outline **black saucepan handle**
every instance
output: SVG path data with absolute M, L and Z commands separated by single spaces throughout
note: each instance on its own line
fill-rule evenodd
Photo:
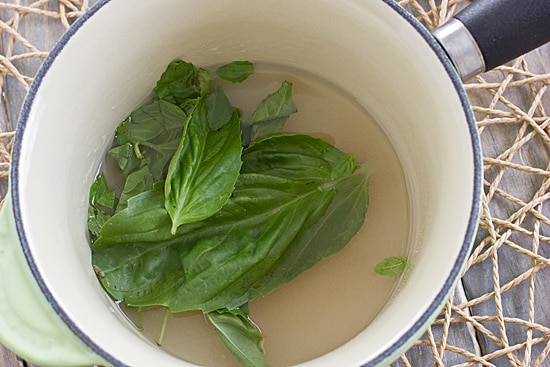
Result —
M 528 52 L 550 41 L 550 0 L 474 0 L 470 5 L 456 15 L 451 22 L 440 28 L 449 27 L 455 29 L 437 30 L 433 33 L 456 64 L 469 61 L 454 59 L 466 57 L 454 54 L 458 52 L 474 52 L 467 50 L 467 38 L 474 42 L 483 61 L 484 66 L 474 66 L 475 70 L 469 72 L 470 75 L 461 75 L 464 80 L 478 73 L 492 69 Z M 464 33 L 466 29 L 469 35 L 451 36 L 447 33 L 452 31 Z M 461 45 L 447 45 L 448 42 L 461 42 Z M 470 61 L 473 57 L 466 56 Z M 461 68 L 468 69 L 464 64 Z

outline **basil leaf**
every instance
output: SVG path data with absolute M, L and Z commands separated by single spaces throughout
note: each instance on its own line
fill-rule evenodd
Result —
M 165 189 L 165 206 L 173 222 L 171 230 L 174 234 L 179 225 L 202 220 L 211 216 L 220 210 L 230 196 L 238 176 L 241 165 L 241 142 L 240 119 L 235 111 L 230 120 L 218 130 L 212 130 L 208 118 L 208 111 L 204 95 L 197 103 L 191 114 L 187 125 L 185 134 L 169 166 Z
M 197 75 L 198 83 L 200 89 L 201 95 L 204 95 L 210 92 L 210 87 L 212 79 L 212 78 L 208 72 L 208 71 L 205 70 L 201 68 L 197 71 Z
M 234 116 L 235 108 L 231 104 L 228 99 L 224 92 L 220 88 L 216 88 L 214 91 L 207 96 L 205 101 L 208 111 L 207 119 L 211 129 L 216 130 L 220 129 L 223 126 Z
M 101 229 L 103 225 L 114 212 L 118 204 L 118 202 L 114 191 L 109 191 L 107 180 L 104 174 L 100 173 L 96 178 L 90 187 L 89 194 L 88 219 L 87 222 L 88 229 L 91 235 L 91 241 L 95 241 L 99 235 Z
M 102 173 L 96 177 L 90 188 L 89 195 L 89 203 L 94 207 L 98 208 L 102 207 L 110 210 L 114 210 L 116 206 L 116 200 L 115 193 L 109 190 L 107 182 L 105 175 Z
M 165 173 L 169 162 L 178 147 L 182 137 L 187 118 L 186 114 L 177 106 L 165 101 L 154 101 L 133 112 L 117 129 L 117 138 L 124 148 L 113 148 L 111 154 L 127 175 L 136 167 L 135 159 L 143 160 L 140 165 L 146 164 L 155 181 L 162 179 Z
M 234 83 L 241 82 L 248 78 L 254 72 L 254 67 L 252 63 L 248 61 L 235 61 L 220 67 L 216 70 L 216 74 L 221 78 L 225 80 L 230 81 Z
M 242 126 L 243 130 L 243 145 L 247 146 L 251 143 L 262 138 L 274 135 L 281 133 L 287 120 L 291 114 L 298 111 L 292 99 L 292 83 L 285 81 L 278 90 L 261 101 L 257 108 L 247 120 L 243 122 Z
M 348 176 L 333 177 L 337 182 L 334 186 L 335 194 L 327 209 L 318 208 L 324 212 L 318 214 L 320 218 L 307 225 L 294 242 L 279 258 L 268 274 L 253 286 L 249 293 L 249 298 L 254 298 L 258 295 L 266 295 L 282 284 L 290 281 L 323 259 L 342 250 L 360 229 L 364 223 L 366 210 L 369 201 L 368 190 L 369 181 L 364 171 L 358 170 Z M 311 217 L 316 218 L 317 212 Z M 338 177 L 347 177 L 342 180 Z
M 156 142 L 160 141 L 162 143 L 177 135 L 177 131 L 183 130 L 187 117 L 179 107 L 171 103 L 163 101 L 154 101 L 132 112 L 129 117 L 117 128 L 116 133 L 118 137 L 124 136 L 125 140 L 135 144 L 141 144 L 154 147 Z
M 272 271 L 284 273 L 293 263 L 285 254 L 289 251 L 299 255 L 301 251 L 321 254 L 283 278 L 286 282 L 298 272 L 336 251 L 346 244 L 363 222 L 367 177 L 359 169 L 346 176 L 334 175 L 334 171 L 348 156 L 324 141 L 303 135 L 275 136 L 261 141 L 243 151 L 243 165 L 232 196 L 217 214 L 205 220 L 180 226 L 174 236 L 170 236 L 170 219 L 159 203 L 139 203 L 142 195 L 129 201 L 129 207 L 108 220 L 93 248 L 93 263 L 104 275 L 102 282 L 106 290 L 116 298 L 132 306 L 166 305 L 174 312 L 199 309 L 206 313 L 232 305 L 237 306 L 259 294 L 267 292 L 275 283 L 270 277 Z M 319 229 L 330 220 L 336 220 L 343 235 L 335 236 Z M 158 257 L 170 262 L 164 267 L 160 266 Z M 172 284 L 160 283 L 160 279 L 173 279 Z M 324 236 L 335 240 L 314 242 Z M 162 249 L 171 255 L 161 255 Z M 138 205 L 143 209 L 135 210 Z
M 96 209 L 89 205 L 88 210 L 88 222 L 87 220 L 88 229 L 92 237 L 92 241 L 99 237 L 101 229 L 106 221 L 108 220 L 110 216 L 104 212 Z
M 127 178 L 117 206 L 117 211 L 124 209 L 127 205 L 128 199 L 141 193 L 152 189 L 153 185 L 153 176 L 150 172 L 148 167 L 145 166 L 138 170 L 129 174 Z
M 101 237 L 92 245 L 92 250 L 99 250 L 105 247 L 122 244 L 141 242 L 147 242 L 151 243 L 166 240 L 172 237 L 170 233 L 171 221 L 169 216 L 164 207 L 164 182 L 161 181 L 153 186 L 153 189 L 137 195 L 129 199 L 127 208 L 118 212 L 114 215 L 105 223 L 101 229 Z M 117 262 L 122 259 L 116 259 Z
M 406 257 L 400 257 L 394 256 L 386 258 L 382 261 L 376 265 L 374 271 L 381 275 L 388 276 L 393 277 L 391 276 L 396 276 L 402 274 L 405 269 L 407 265 L 408 261 Z
M 183 61 L 175 61 L 170 63 L 159 79 L 154 89 L 159 98 L 177 105 L 180 105 L 190 99 L 198 98 L 200 91 L 195 81 L 196 73 L 193 64 Z
M 256 326 L 252 323 L 247 314 L 239 309 L 235 310 L 222 309 L 208 313 L 207 317 L 224 344 L 238 362 L 244 367 L 261 367 L 266 366 L 265 358 L 263 353 L 262 342 L 263 339 L 260 332 Z
M 133 144 L 127 141 L 127 142 L 121 145 L 115 146 L 109 150 L 109 154 L 116 162 L 118 166 L 125 176 L 128 176 L 131 172 L 140 167 L 142 161 L 136 157 Z

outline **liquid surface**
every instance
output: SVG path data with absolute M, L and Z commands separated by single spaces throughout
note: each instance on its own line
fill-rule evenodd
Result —
M 408 200 L 401 166 L 389 141 L 367 112 L 350 96 L 340 89 L 315 76 L 299 70 L 270 65 L 256 65 L 255 73 L 240 85 L 221 81 L 221 86 L 233 104 L 242 109 L 244 118 L 248 117 L 262 99 L 279 88 L 282 81 L 287 80 L 293 83 L 293 98 L 299 111 L 288 119 L 286 132 L 305 133 L 324 139 L 347 153 L 352 153 L 357 161 L 367 163 L 372 169 L 370 189 L 370 202 L 365 225 L 349 244 L 339 253 L 324 260 L 289 283 L 281 286 L 267 296 L 250 302 L 251 318 L 262 330 L 267 364 L 271 367 L 291 366 L 320 356 L 342 345 L 363 330 L 381 309 L 390 296 L 396 279 L 377 275 L 373 270 L 376 264 L 388 256 L 405 256 L 408 231 Z M 162 347 L 169 352 L 187 361 L 209 367 L 239 367 L 200 312 L 190 312 L 169 316 Z M 142 325 L 146 336 L 157 341 L 164 315 L 164 308 L 147 308 L 138 315 L 135 309 L 123 309 L 137 325 Z

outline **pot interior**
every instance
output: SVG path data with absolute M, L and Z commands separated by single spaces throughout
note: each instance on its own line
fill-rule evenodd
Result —
M 154 2 L 102 1 L 70 31 L 55 48 L 37 77 L 23 111 L 14 156 L 13 184 L 15 210 L 19 212 L 21 238 L 42 288 L 58 312 L 80 337 L 112 363 L 133 366 L 163 365 L 168 367 L 186 365 L 142 336 L 101 288 L 92 269 L 86 226 L 88 189 L 111 142 L 115 127 L 133 110 L 147 100 L 158 77 L 171 60 L 184 59 L 199 65 L 213 65 L 243 59 L 305 70 L 337 86 L 351 95 L 370 113 L 392 144 L 402 166 L 408 199 L 408 250 L 412 266 L 400 282 L 391 299 L 368 327 L 346 344 L 302 366 L 352 366 L 380 363 L 398 355 L 434 316 L 458 277 L 466 257 L 475 229 L 479 192 L 479 151 L 475 129 L 457 78 L 449 76 L 449 66 L 434 49 L 439 50 L 424 33 L 418 31 L 393 3 L 381 1 L 277 0 L 227 0 L 222 5 L 214 0 L 191 1 L 159 0 Z

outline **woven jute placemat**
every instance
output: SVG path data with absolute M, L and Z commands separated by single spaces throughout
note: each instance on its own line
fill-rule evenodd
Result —
M 550 366 L 547 356 L 550 352 L 550 296 L 547 288 L 550 284 L 550 201 L 550 137 L 549 132 L 550 86 L 550 44 L 493 71 L 477 77 L 464 85 L 476 116 L 484 157 L 484 191 L 479 232 L 466 268 L 453 296 L 437 319 L 418 342 L 393 365 L 398 366 L 496 366 L 533 367 Z M 18 114 L 23 99 L 38 68 L 59 36 L 93 4 L 93 0 L 14 0 L 0 2 L 0 85 L 2 102 L 0 108 L 0 198 L 6 194 L 9 171 L 10 153 Z M 468 3 L 464 0 L 402 0 L 400 4 L 430 29 L 437 27 Z M 48 37 L 43 36 L 43 27 L 48 27 Z

